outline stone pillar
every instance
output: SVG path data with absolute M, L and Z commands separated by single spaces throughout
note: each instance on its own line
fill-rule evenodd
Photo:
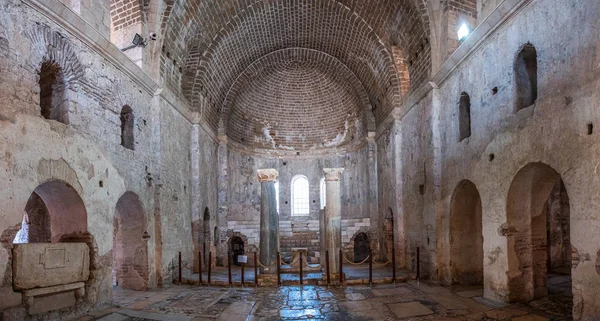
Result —
M 341 248 L 341 192 L 340 179 L 344 168 L 323 168 L 326 185 L 326 201 L 327 203 L 325 209 L 325 238 L 326 250 L 328 250 L 330 254 L 330 273 L 336 275 L 340 273 L 339 268 L 340 259 L 339 252 Z
M 259 246 L 260 254 L 259 261 L 269 268 L 260 267 L 261 274 L 277 274 L 277 253 L 279 250 L 279 219 L 277 211 L 276 199 L 275 182 L 278 178 L 279 172 L 274 169 L 260 169 L 258 172 L 258 179 L 261 184 L 261 204 L 260 227 L 260 235 Z

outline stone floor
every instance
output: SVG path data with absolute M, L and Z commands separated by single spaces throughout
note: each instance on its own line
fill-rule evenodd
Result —
M 344 266 L 345 282 L 348 284 L 368 284 L 369 276 L 369 267 L 367 263 L 359 266 Z M 392 268 L 388 266 L 374 266 L 372 272 L 373 283 L 392 283 Z M 211 285 L 222 286 L 228 286 L 228 267 L 214 267 L 211 271 Z M 327 285 L 324 281 L 322 272 L 318 272 L 314 271 L 305 271 L 303 277 L 303 285 Z M 286 272 L 282 269 L 281 278 L 283 285 L 299 285 L 299 273 Z M 415 279 L 415 273 L 410 271 L 400 269 L 396 271 L 396 279 L 400 282 Z M 254 271 L 254 267 L 244 267 L 244 284 L 252 286 L 255 280 Z M 242 267 L 233 265 L 232 270 L 232 283 L 241 287 L 241 279 Z M 199 274 L 195 273 L 181 278 L 184 283 L 197 285 L 199 282 Z M 207 271 L 203 271 L 203 284 L 206 284 L 208 277 Z
M 216 320 L 232 321 L 245 320 L 251 321 L 276 320 L 435 320 L 447 321 L 508 320 L 518 321 L 571 320 L 569 308 L 550 304 L 497 306 L 482 299 L 482 288 L 463 286 L 449 288 L 422 282 L 411 281 L 397 285 L 387 284 L 370 287 L 363 285 L 338 287 L 304 286 L 291 286 L 276 288 L 237 288 L 185 286 L 177 286 L 145 292 L 128 291 L 116 288 L 114 292 L 114 302 L 115 306 L 74 320 L 79 321 L 144 321 L 148 320 L 175 321 L 193 321 Z M 552 301 L 552 295 L 544 300 Z

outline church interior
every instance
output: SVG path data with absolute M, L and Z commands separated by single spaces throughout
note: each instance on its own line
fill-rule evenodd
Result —
M 600 4 L 593 0 L 0 0 L 0 182 L 0 320 L 146 321 L 265 320 L 512 320 L 519 321 L 600 320 L 600 193 L 600 144 L 593 140 L 598 135 L 600 92 Z

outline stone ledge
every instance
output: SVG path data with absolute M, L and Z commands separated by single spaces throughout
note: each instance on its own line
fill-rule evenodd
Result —
M 59 285 L 50 287 L 38 288 L 23 291 L 23 295 L 27 297 L 44 295 L 54 293 L 64 292 L 74 290 L 85 287 L 85 282 L 78 282 L 70 284 L 63 285 Z

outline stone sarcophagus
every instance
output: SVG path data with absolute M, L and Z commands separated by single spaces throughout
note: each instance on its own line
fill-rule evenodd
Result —
M 89 267 L 90 262 L 88 245 L 84 243 L 30 243 L 28 244 L 14 244 L 13 251 L 13 287 L 15 291 L 22 291 L 30 314 L 41 313 L 73 305 L 83 297 L 85 283 L 88 279 L 90 274 Z M 40 297 L 39 301 L 34 297 Z

